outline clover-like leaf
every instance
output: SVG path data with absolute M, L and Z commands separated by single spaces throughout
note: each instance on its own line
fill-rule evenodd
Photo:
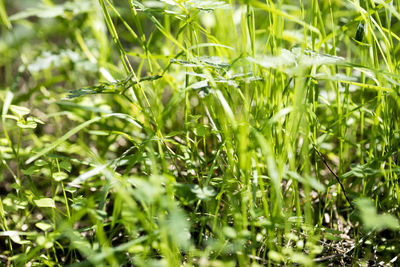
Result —
M 33 121 L 26 121 L 22 119 L 18 121 L 17 124 L 18 127 L 24 129 L 35 129 L 37 127 L 37 123 Z
M 10 109 L 14 115 L 18 116 L 20 118 L 24 117 L 24 116 L 29 114 L 31 112 L 30 109 L 29 109 L 25 107 L 15 105 L 11 105 L 10 108 Z

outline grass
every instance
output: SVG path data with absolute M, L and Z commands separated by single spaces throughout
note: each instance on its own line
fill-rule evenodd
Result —
M 317 1 L 208 0 L 118 1 L 105 0 L 65 1 L 46 0 L 41 2 L 0 0 L 0 101 L 2 108 L 0 147 L 0 265 L 7 266 L 274 266 L 398 265 L 400 251 L 398 246 L 399 230 L 399 83 L 399 1 L 341 0 Z

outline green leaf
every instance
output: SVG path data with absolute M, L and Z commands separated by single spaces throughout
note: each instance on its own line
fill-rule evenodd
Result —
M 30 109 L 29 109 L 25 107 L 15 105 L 11 105 L 10 108 L 10 109 L 12 112 L 13 113 L 17 116 L 21 118 L 26 115 L 27 115 L 31 112 Z
M 76 192 L 77 190 L 77 188 L 71 187 L 65 187 L 65 191 L 66 191 L 72 194 Z
M 33 116 L 29 116 L 27 119 L 28 122 L 34 122 L 40 124 L 45 124 L 43 121 L 38 118 Z
M 34 200 L 34 203 L 39 207 L 43 207 L 54 208 L 56 207 L 55 204 L 54 200 L 50 198 L 40 198 L 42 199 Z
M 216 9 L 227 9 L 231 8 L 231 5 L 223 1 L 207 0 L 191 0 L 186 3 L 186 6 L 189 7 L 196 8 L 202 11 L 213 11 Z
M 53 226 L 50 224 L 42 222 L 39 222 L 34 225 L 43 231 L 46 231 L 50 230 Z
M 192 189 L 191 190 L 197 197 L 199 199 L 204 200 L 208 200 L 216 195 L 216 191 L 210 186 L 209 186 L 202 188 L 198 185 L 193 185 Z
M 53 248 L 53 242 L 49 240 L 44 236 L 38 236 L 36 240 L 36 243 L 40 246 L 45 247 L 43 248 L 50 249 L 52 246 Z
M 194 130 L 194 133 L 198 136 L 205 137 L 208 133 L 209 135 L 210 129 L 205 125 L 200 124 L 199 126 L 198 124 Z
M 205 88 L 211 88 L 208 84 L 208 80 L 201 80 L 203 81 L 196 82 L 191 85 L 190 84 L 190 88 L 194 89 L 195 90 Z
M 234 239 L 237 237 L 237 233 L 235 229 L 231 227 L 227 226 L 226 226 L 222 228 L 224 235 L 229 238 Z
M 268 252 L 268 258 L 271 259 L 276 262 L 280 262 L 284 260 L 286 258 L 280 253 L 272 250 Z
M 20 237 L 23 236 L 33 236 L 37 233 L 29 232 L 10 231 L 2 231 L 4 232 L 0 232 L 0 236 L 5 236 L 9 237 L 12 241 L 20 245 L 27 245 L 33 243 L 29 240 L 24 240 Z M 11 259 L 10 257 L 9 259 Z
M 306 66 L 313 66 L 326 65 L 342 63 L 344 62 L 344 58 L 328 54 L 323 54 L 315 52 L 310 50 L 305 50 L 302 54 L 301 49 L 293 49 L 293 51 L 292 52 L 296 54 L 297 60 L 299 65 Z
M 44 160 L 40 159 L 39 159 L 35 161 L 34 164 L 35 166 L 42 167 L 48 164 L 48 162 Z
M 304 266 L 311 266 L 312 262 L 312 259 L 309 257 L 303 254 L 296 252 L 294 252 L 291 256 L 291 260 L 296 263 L 300 264 Z
M 23 245 L 30 244 L 31 242 L 27 240 L 22 240 L 20 236 L 20 235 L 15 232 L 14 234 L 10 234 L 9 236 L 12 241 L 18 244 Z
M 72 166 L 70 162 L 69 161 L 65 161 L 65 160 L 61 162 L 60 163 L 60 168 L 61 168 L 67 171 L 68 172 L 70 172 L 72 168 Z
M 296 55 L 288 50 L 284 49 L 282 49 L 280 55 L 276 56 L 261 56 L 253 58 L 254 57 L 249 57 L 246 59 L 250 62 L 257 64 L 266 69 L 273 68 L 275 69 L 284 67 L 295 66 L 296 62 Z
M 58 182 L 59 182 L 68 178 L 68 174 L 67 174 L 64 172 L 55 172 L 57 173 L 53 173 L 53 179 Z
M 25 129 L 35 129 L 37 127 L 37 123 L 32 121 L 28 121 L 20 120 L 17 122 L 17 126 L 20 128 Z
M 323 65 L 338 64 L 344 62 L 344 58 L 328 54 L 323 54 L 319 53 L 309 50 L 302 51 L 301 49 L 296 48 L 291 51 L 284 49 L 281 50 L 280 55 L 261 56 L 251 57 L 246 58 L 248 61 L 259 65 L 264 68 L 269 69 L 269 68 L 276 69 L 288 69 L 288 71 L 293 71 L 297 67 L 306 67 Z
M 38 172 L 38 167 L 36 166 L 31 166 L 27 169 L 23 169 L 21 170 L 24 175 L 31 175 L 37 172 Z

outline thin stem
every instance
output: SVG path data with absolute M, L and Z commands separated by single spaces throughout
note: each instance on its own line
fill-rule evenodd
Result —
M 318 150 L 314 144 L 313 145 L 314 149 L 325 165 L 334 176 L 335 177 L 337 181 L 340 185 L 343 191 L 343 193 L 347 201 L 351 207 L 353 210 L 354 208 L 354 207 L 351 202 L 347 195 L 347 194 L 344 187 L 339 178 L 330 167 L 326 161 L 323 156 Z

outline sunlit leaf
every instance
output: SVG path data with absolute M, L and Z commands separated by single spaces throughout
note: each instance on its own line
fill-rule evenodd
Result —
M 178 3 L 176 1 L 170 0 L 160 0 L 160 1 L 170 5 L 178 6 Z
M 35 129 L 37 127 L 37 123 L 33 121 L 21 121 L 21 120 L 17 122 L 17 126 L 23 129 Z
M 48 239 L 47 237 L 40 235 L 39 235 L 36 240 L 36 241 L 38 245 L 43 247 L 47 249 L 51 249 L 49 248 L 53 247 L 53 242 Z
M 193 83 L 190 87 L 193 89 L 198 89 L 205 88 L 209 87 L 208 82 L 208 80 L 204 80 L 199 82 Z
M 12 106 L 11 104 L 10 109 L 12 112 L 13 113 L 17 116 L 21 118 L 22 117 L 29 114 L 30 113 L 30 109 L 29 109 L 25 107 L 13 105 Z
M 36 166 L 40 167 L 44 166 L 48 164 L 48 162 L 42 159 L 39 159 L 35 161 L 34 164 Z
M 193 185 L 191 191 L 196 194 L 197 198 L 201 199 L 202 200 L 208 200 L 216 195 L 216 191 L 210 186 L 204 187 L 202 188 L 198 185 Z
M 53 226 L 50 224 L 43 222 L 39 222 L 34 225 L 43 231 L 47 231 L 50 230 Z
M 264 56 L 258 57 L 252 58 L 254 57 L 247 57 L 248 61 L 255 63 L 259 65 L 264 68 L 278 68 L 282 67 L 295 66 L 297 63 L 296 59 L 296 55 L 289 51 L 290 50 L 282 49 L 281 54 L 282 55 L 276 56 Z
M 40 124 L 45 124 L 43 121 L 38 118 L 33 116 L 29 116 L 27 119 L 28 122 L 34 122 Z
M 345 58 L 327 54 L 323 54 L 317 53 L 313 51 L 307 51 L 303 54 L 297 56 L 299 57 L 298 63 L 303 66 L 311 66 L 315 65 L 316 66 L 323 65 L 336 64 L 340 63 L 344 61 L 344 59 Z
M 19 234 L 15 232 L 15 233 L 9 235 L 10 239 L 14 242 L 18 244 L 23 245 L 30 244 L 31 242 L 27 240 L 23 240 Z
M 223 1 L 211 0 L 191 0 L 186 3 L 186 6 L 196 8 L 203 11 L 212 11 L 216 9 L 227 9 L 231 7 L 230 5 Z
M 40 198 L 42 199 L 34 200 L 34 203 L 39 207 L 43 207 L 41 208 L 45 207 L 54 208 L 56 207 L 55 204 L 54 200 L 50 198 Z

